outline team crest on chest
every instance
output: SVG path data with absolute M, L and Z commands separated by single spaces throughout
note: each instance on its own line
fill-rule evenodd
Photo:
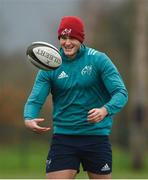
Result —
M 91 75 L 92 69 L 92 65 L 86 65 L 81 71 L 81 73 L 83 76 L 86 75 Z

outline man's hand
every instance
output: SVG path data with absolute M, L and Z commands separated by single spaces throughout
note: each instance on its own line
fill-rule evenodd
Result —
M 48 127 L 42 127 L 37 124 L 44 121 L 44 119 L 42 118 L 38 119 L 40 118 L 36 119 L 28 120 L 25 120 L 25 126 L 33 131 L 38 133 L 42 133 L 50 130 L 52 128 Z
M 104 107 L 100 108 L 94 108 L 89 111 L 88 114 L 87 119 L 88 117 L 88 122 L 94 123 L 99 122 L 105 118 L 105 117 L 108 113 L 106 108 Z

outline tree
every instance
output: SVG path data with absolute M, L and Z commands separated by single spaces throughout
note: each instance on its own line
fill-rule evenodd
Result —
M 131 107 L 130 116 L 131 121 L 130 130 L 130 144 L 133 162 L 133 167 L 136 169 L 141 169 L 144 165 L 144 156 L 146 140 L 146 134 L 147 120 L 147 115 L 146 111 L 147 107 L 147 94 L 148 96 L 147 89 L 147 60 L 146 56 L 147 54 L 146 37 L 147 33 L 146 30 L 146 25 L 148 21 L 147 18 L 147 13 L 148 1 L 146 0 L 136 0 L 132 2 L 136 3 L 135 4 L 135 24 L 134 31 L 133 50 L 133 54 L 131 70 L 131 78 L 130 99 L 130 109 Z

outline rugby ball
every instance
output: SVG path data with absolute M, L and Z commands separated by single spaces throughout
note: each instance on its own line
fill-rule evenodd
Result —
M 45 70 L 54 70 L 58 68 L 62 63 L 62 59 L 59 50 L 54 46 L 48 43 L 39 41 L 38 42 L 34 42 L 30 45 L 28 47 L 26 53 L 27 57 L 31 63 L 37 67 L 37 68 Z

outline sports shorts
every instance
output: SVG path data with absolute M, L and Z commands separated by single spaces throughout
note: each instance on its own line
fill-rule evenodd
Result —
M 80 163 L 82 166 L 84 171 L 87 171 L 92 173 L 104 175 L 104 174 L 108 174 L 112 172 L 112 154 L 111 145 L 109 141 L 109 136 L 87 135 L 82 136 L 78 135 L 68 135 L 54 134 L 52 140 L 51 147 L 48 154 L 46 164 L 46 173 L 56 171 L 72 169 L 77 171 L 78 173 L 80 169 Z

